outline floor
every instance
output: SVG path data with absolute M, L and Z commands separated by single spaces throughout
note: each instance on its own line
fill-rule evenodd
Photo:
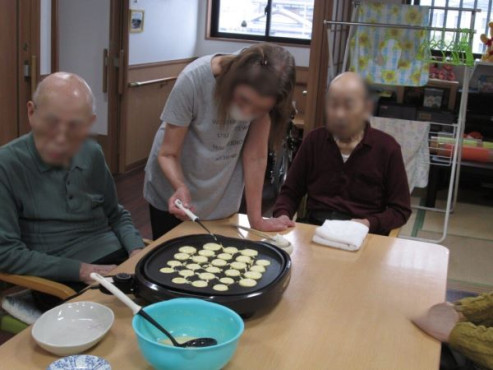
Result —
M 493 212 L 493 191 L 489 189 L 474 189 L 462 188 L 459 193 L 458 202 L 453 213 L 450 215 L 448 231 L 445 240 L 439 243 L 449 248 L 450 252 L 448 279 L 448 288 L 478 293 L 493 290 L 493 230 L 492 226 Z M 444 214 L 414 209 L 410 220 L 401 230 L 400 236 L 410 236 L 436 240 L 441 238 L 444 224 Z M 418 191 L 413 194 L 412 203 L 416 205 L 420 204 L 422 194 Z M 444 207 L 446 192 L 439 193 L 438 207 Z
M 115 180 L 117 191 L 120 201 L 131 214 L 135 225 L 141 233 L 143 238 L 152 239 L 152 233 L 150 224 L 148 204 L 143 197 L 144 170 L 136 170 L 130 173 L 117 177 Z

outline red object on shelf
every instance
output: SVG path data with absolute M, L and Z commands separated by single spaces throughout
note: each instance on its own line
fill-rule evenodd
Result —
M 480 147 L 472 147 L 462 146 L 462 160 L 481 162 L 486 163 L 493 162 L 493 149 L 484 148 Z M 451 157 L 453 152 L 454 146 L 453 144 L 446 144 L 441 148 L 439 149 L 438 154 L 444 156 Z
M 469 133 L 464 134 L 464 138 L 469 138 L 478 139 L 482 140 L 483 139 L 483 135 L 479 132 L 478 131 L 474 131 Z

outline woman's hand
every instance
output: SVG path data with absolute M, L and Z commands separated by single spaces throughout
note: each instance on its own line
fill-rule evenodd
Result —
M 252 228 L 261 231 L 265 231 L 269 232 L 276 231 L 283 231 L 295 226 L 295 221 L 290 220 L 287 216 L 283 215 L 277 218 L 273 218 L 265 219 L 261 218 L 258 220 L 250 222 Z
M 169 212 L 179 219 L 183 221 L 189 220 L 189 217 L 180 209 L 175 205 L 175 201 L 178 199 L 182 201 L 184 207 L 190 209 L 193 213 L 194 209 L 191 203 L 191 196 L 189 191 L 187 187 L 184 185 L 176 189 L 175 193 L 169 198 L 168 203 L 168 208 Z
M 453 304 L 445 302 L 433 306 L 423 315 L 413 320 L 414 324 L 418 326 L 422 330 L 429 335 L 442 342 L 448 343 L 451 332 L 456 325 L 461 319 L 461 315 L 456 310 Z

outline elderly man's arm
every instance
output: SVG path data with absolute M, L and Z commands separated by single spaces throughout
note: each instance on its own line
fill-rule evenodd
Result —
M 24 275 L 31 275 L 59 281 L 79 281 L 80 277 L 79 275 L 81 264 L 80 262 L 72 259 L 55 256 L 51 256 L 41 252 L 29 249 L 21 239 L 21 232 L 19 224 L 19 218 L 18 209 L 13 195 L 8 185 L 0 180 L 0 272 Z
M 370 232 L 390 232 L 392 229 L 400 227 L 405 224 L 411 215 L 410 198 L 410 192 L 403 160 L 400 148 L 397 145 L 390 155 L 386 173 L 386 182 L 385 187 L 387 205 L 385 210 L 380 213 L 371 215 L 367 218 L 370 224 Z
M 119 204 L 117 196 L 116 187 L 113 178 L 109 169 L 104 162 L 105 171 L 104 180 L 105 185 L 104 196 L 104 205 L 105 213 L 108 218 L 109 224 L 123 246 L 128 252 L 131 255 L 144 247 L 144 243 L 140 234 L 134 225 L 130 214 L 123 206 Z M 105 160 L 101 151 L 102 160 Z
M 292 219 L 297 211 L 300 203 L 307 190 L 307 176 L 309 163 L 308 162 L 311 145 L 310 135 L 303 142 L 298 151 L 288 173 L 287 178 L 281 189 L 274 206 L 273 216 L 275 217 L 286 216 Z

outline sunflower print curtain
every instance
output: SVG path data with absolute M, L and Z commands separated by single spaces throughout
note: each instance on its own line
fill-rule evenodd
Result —
M 370 83 L 405 86 L 423 86 L 428 82 L 429 74 L 429 65 L 426 61 L 430 59 L 429 50 L 422 47 L 429 38 L 429 31 L 394 28 L 356 26 L 350 42 L 350 70 L 357 72 L 365 78 Z M 369 23 L 404 24 L 410 25 L 423 26 L 429 26 L 429 7 L 422 6 L 400 5 L 377 3 L 363 3 L 357 9 L 357 21 Z

